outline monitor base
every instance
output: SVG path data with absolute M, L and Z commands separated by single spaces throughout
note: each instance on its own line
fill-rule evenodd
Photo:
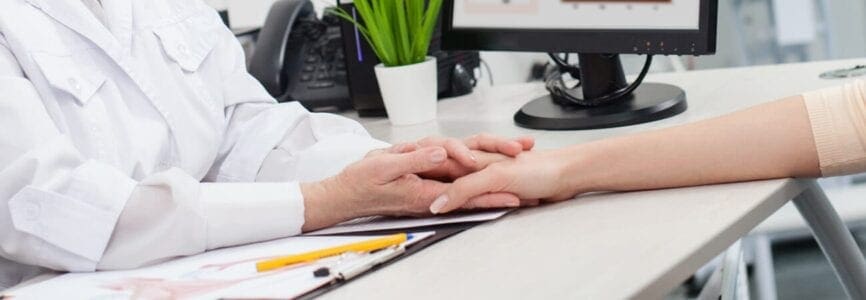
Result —
M 643 83 L 627 98 L 612 104 L 595 107 L 562 106 L 554 102 L 549 95 L 534 100 L 523 106 L 519 112 L 515 114 L 514 119 L 518 126 L 534 129 L 557 130 L 578 130 L 607 128 L 638 124 L 664 119 L 681 113 L 687 109 L 685 93 L 681 88 L 672 85 L 659 83 Z M 573 92 L 580 94 L 580 87 Z

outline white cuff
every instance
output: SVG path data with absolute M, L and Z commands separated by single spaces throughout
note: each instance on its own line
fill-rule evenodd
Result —
M 212 249 L 285 237 L 299 234 L 304 223 L 304 200 L 298 182 L 290 183 L 202 183 L 200 201 L 204 215 L 207 221 L 207 249 Z

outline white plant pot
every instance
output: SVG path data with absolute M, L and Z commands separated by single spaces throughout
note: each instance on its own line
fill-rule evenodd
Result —
M 418 124 L 435 120 L 437 113 L 437 63 L 435 57 L 428 57 L 425 61 L 417 64 L 394 67 L 385 67 L 382 63 L 374 67 L 383 100 L 390 122 L 395 126 L 401 126 Z

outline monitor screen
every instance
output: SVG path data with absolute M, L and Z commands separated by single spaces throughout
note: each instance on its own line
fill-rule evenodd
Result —
M 448 50 L 489 50 L 549 52 L 699 55 L 715 53 L 715 43 L 718 0 L 444 0 L 442 46 Z
M 453 21 L 454 28 L 517 29 L 561 29 L 565 30 L 594 29 L 639 29 L 674 30 L 698 30 L 700 23 L 700 1 L 692 0 L 579 0 L 454 0 Z

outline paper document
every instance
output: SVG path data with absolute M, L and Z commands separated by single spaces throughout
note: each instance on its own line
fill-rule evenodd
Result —
M 371 254 L 346 254 L 261 273 L 256 271 L 255 263 L 265 259 L 305 252 L 367 240 L 378 236 L 346 236 L 320 237 L 300 236 L 266 242 L 217 250 L 135 270 L 86 273 L 71 273 L 13 291 L 6 295 L 18 299 L 206 299 L 229 298 L 296 298 L 335 280 L 336 275 L 317 278 L 312 273 L 320 267 L 337 268 L 363 260 Z M 415 233 L 403 245 L 408 246 L 431 236 L 434 232 Z
M 497 219 L 503 216 L 513 209 L 501 209 L 476 213 L 461 213 L 437 216 L 426 218 L 400 218 L 378 217 L 371 217 L 361 218 L 342 223 L 332 227 L 308 233 L 305 235 L 326 235 L 348 233 L 366 232 L 382 230 L 407 229 L 436 225 L 462 223 L 481 222 Z

